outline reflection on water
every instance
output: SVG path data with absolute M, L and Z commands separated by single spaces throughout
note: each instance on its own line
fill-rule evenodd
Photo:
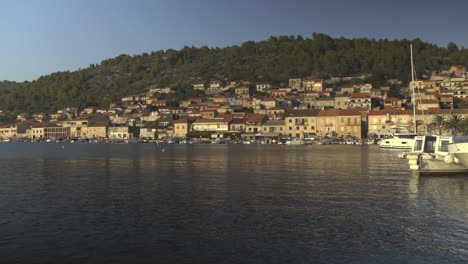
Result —
M 385 262 L 468 262 L 468 177 L 420 178 L 410 172 L 404 161 L 396 158 L 397 152 L 379 149 L 374 146 L 342 146 L 175 145 L 25 144 L 0 144 L 1 185 L 0 190 L 0 235 L 0 253 L 4 262 L 84 262 L 111 263 L 140 262 L 277 262 Z

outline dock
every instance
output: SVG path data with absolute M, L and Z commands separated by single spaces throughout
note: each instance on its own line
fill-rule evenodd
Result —
M 454 170 L 418 170 L 419 176 L 468 176 L 468 169 L 456 169 Z

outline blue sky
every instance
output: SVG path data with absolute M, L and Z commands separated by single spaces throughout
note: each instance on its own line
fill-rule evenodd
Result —
M 441 46 L 446 46 L 449 41 L 468 48 L 468 1 L 460 0 L 433 1 L 393 0 L 384 1 L 374 0 L 328 0 L 324 1 L 306 0 L 272 1 L 256 0 L 238 0 L 234 1 L 210 0 L 163 0 L 0 0 L 0 80 L 12 80 L 16 81 L 31 80 L 56 71 L 76 70 L 121 54 L 137 54 L 171 48 L 178 49 L 187 45 L 218 47 L 240 44 L 248 40 L 262 40 L 274 35 L 301 35 L 309 38 L 313 32 L 325 33 L 334 37 L 363 37 L 397 39 L 418 37 Z

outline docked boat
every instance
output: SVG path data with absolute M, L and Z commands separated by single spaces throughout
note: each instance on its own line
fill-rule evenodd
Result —
M 468 173 L 468 167 L 465 167 L 459 159 L 454 154 L 450 149 L 449 146 L 454 145 L 455 142 L 462 142 L 468 138 L 464 137 L 442 136 L 427 135 L 423 136 L 417 136 L 416 138 L 411 152 L 406 153 L 406 157 L 410 169 L 418 172 L 420 176 L 429 175 L 448 175 Z
M 382 148 L 403 149 L 412 149 L 415 141 L 415 137 L 418 135 L 415 133 L 396 133 L 390 138 L 382 139 L 380 142 L 380 147 Z
M 425 175 L 449 175 L 463 173 L 468 173 L 468 169 L 453 155 L 452 150 L 448 150 L 450 145 L 458 141 L 458 137 L 451 136 L 429 135 L 419 136 L 415 135 L 412 140 L 412 148 L 410 152 L 400 153 L 399 157 L 407 158 L 410 169 L 418 172 L 420 176 Z M 415 91 L 415 87 L 413 84 L 413 115 L 414 129 L 416 133 L 417 127 Z M 411 79 L 414 83 L 414 68 L 412 52 L 412 46 L 410 46 L 411 60 Z
M 457 137 L 457 139 L 452 143 L 447 146 L 448 147 L 448 151 L 457 159 L 468 169 L 468 137 L 464 136 L 466 137 Z
M 303 140 L 299 138 L 288 138 L 285 144 L 290 145 L 297 145 L 304 144 Z

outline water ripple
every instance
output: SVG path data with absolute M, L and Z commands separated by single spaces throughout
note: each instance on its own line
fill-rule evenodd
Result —
M 174 262 L 295 263 L 368 263 L 451 263 L 468 261 L 468 177 L 420 178 L 409 172 L 404 161 L 396 158 L 397 152 L 381 150 L 373 146 L 331 146 L 181 145 L 165 146 L 165 153 L 158 145 L 66 144 L 63 148 L 58 144 L 1 144 L 0 149 L 1 182 L 0 189 L 0 226 L 2 263 L 45 263 L 51 262 L 84 263 Z

